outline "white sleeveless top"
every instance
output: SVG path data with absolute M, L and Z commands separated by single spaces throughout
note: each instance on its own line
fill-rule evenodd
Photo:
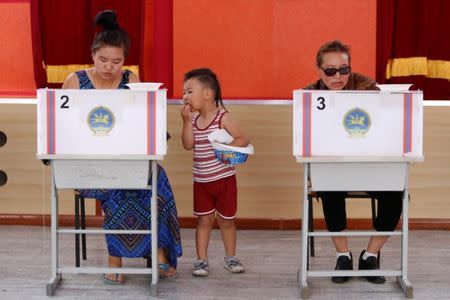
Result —
M 209 182 L 235 175 L 235 169 L 233 166 L 225 164 L 218 160 L 215 156 L 213 148 L 207 137 L 212 131 L 220 129 L 220 123 L 222 118 L 226 111 L 220 108 L 214 119 L 208 127 L 202 129 L 197 126 L 199 115 L 193 116 L 192 121 L 193 125 L 194 139 L 193 172 L 194 181 L 199 182 Z

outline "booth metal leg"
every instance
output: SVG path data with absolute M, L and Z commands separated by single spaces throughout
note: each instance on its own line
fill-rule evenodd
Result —
M 79 213 L 80 209 L 80 195 L 75 195 L 75 219 L 74 221 L 75 225 L 75 229 L 80 229 L 80 217 Z M 76 267 L 80 267 L 80 234 L 76 233 L 78 234 L 75 234 L 75 265 Z
M 158 287 L 159 271 L 157 258 L 158 244 L 158 224 L 157 220 L 158 216 L 157 182 L 158 173 L 157 175 L 157 161 L 152 161 L 151 165 L 152 173 L 152 188 L 151 211 L 151 232 L 152 247 L 151 251 L 152 271 L 152 277 L 150 290 L 151 296 L 156 297 L 158 292 Z
M 401 277 L 397 277 L 397 280 L 406 298 L 413 298 L 413 287 L 409 280 Z
M 300 290 L 300 294 L 302 299 L 308 299 L 310 296 L 310 290 L 308 285 L 306 281 L 306 283 L 305 286 L 301 280 L 301 269 L 299 269 L 297 273 L 297 282 L 299 286 Z
M 309 298 L 310 293 L 307 281 L 308 255 L 308 244 L 309 218 L 308 214 L 309 210 L 308 189 L 307 181 L 308 177 L 309 164 L 304 164 L 304 181 L 303 204 L 302 231 L 302 241 L 301 264 L 301 268 L 297 274 L 297 281 L 300 288 L 301 296 L 304 300 L 305 299 Z
M 158 295 L 158 288 L 159 284 L 157 281 L 156 283 L 152 283 L 150 287 L 150 296 L 153 297 L 157 297 Z
M 80 218 L 81 223 L 80 226 L 82 230 L 86 229 L 86 220 L 85 215 L 86 217 L 85 208 L 85 198 L 80 196 L 80 201 L 81 219 Z M 86 240 L 86 234 L 82 233 L 84 234 L 81 234 L 82 254 L 82 259 L 85 260 L 87 259 Z
M 57 274 L 58 262 L 58 237 L 57 233 L 58 223 L 58 197 L 56 188 L 55 184 L 54 175 L 53 165 L 52 164 L 51 187 L 51 277 L 49 281 L 46 286 L 46 296 L 52 296 L 60 280 L 62 279 L 61 274 Z
M 408 188 L 408 171 L 406 171 L 405 189 L 404 191 L 402 203 L 402 235 L 401 258 L 401 268 L 402 276 L 397 277 L 397 280 L 406 297 L 409 298 L 413 298 L 413 287 L 409 280 L 407 276 L 408 268 L 408 244 L 409 222 L 409 204 L 408 197 L 409 193 Z
M 313 211 L 313 198 L 311 194 L 309 192 L 308 194 L 308 199 L 309 203 L 308 208 L 309 206 L 308 213 L 309 218 L 308 227 L 309 225 L 308 230 L 309 232 L 313 232 L 314 230 L 314 225 L 313 220 L 314 222 Z M 310 236 L 308 242 L 309 240 L 309 247 L 310 255 L 308 255 L 308 267 L 309 265 L 309 256 L 314 257 L 315 255 L 314 237 L 312 236 Z
M 46 285 L 46 296 L 53 296 L 54 292 L 55 291 L 58 284 L 61 279 L 62 279 L 61 274 L 59 274 L 55 277 L 52 276 Z

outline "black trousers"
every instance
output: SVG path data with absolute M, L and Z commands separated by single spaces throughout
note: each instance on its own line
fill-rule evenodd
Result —
M 400 216 L 402 212 L 402 202 L 403 192 L 399 191 L 378 191 L 376 192 L 368 192 L 370 195 L 378 200 L 377 216 L 374 222 L 374 227 L 376 231 L 394 231 L 399 221 Z M 328 231 L 333 232 L 341 231 L 347 228 L 346 206 L 345 199 L 348 192 L 320 192 L 319 195 L 321 197 L 324 215 Z

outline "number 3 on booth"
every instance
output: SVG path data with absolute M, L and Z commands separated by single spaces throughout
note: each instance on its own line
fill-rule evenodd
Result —
M 326 108 L 325 97 L 321 96 L 320 96 L 316 98 L 316 109 L 320 111 L 325 109 Z
M 333 99 L 329 99 L 332 98 L 332 94 L 325 94 L 318 91 L 319 92 L 313 92 L 311 96 L 311 102 L 312 110 L 316 112 L 317 113 L 322 113 L 329 112 L 330 109 L 333 110 Z

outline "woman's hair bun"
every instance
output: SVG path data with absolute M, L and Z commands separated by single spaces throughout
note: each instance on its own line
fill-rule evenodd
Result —
M 117 21 L 117 14 L 115 11 L 109 10 L 105 10 L 98 13 L 95 18 L 95 25 L 103 27 L 104 30 L 115 30 L 119 29 L 119 25 Z

